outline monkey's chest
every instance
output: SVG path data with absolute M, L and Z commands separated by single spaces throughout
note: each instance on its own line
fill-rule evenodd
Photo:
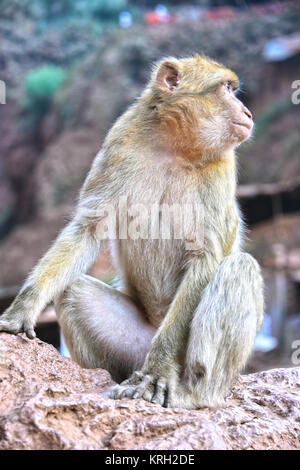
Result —
M 158 326 L 164 317 L 180 283 L 182 278 L 184 261 L 184 251 L 180 240 L 160 240 L 128 240 L 122 241 L 119 245 L 119 261 L 123 275 L 123 279 L 125 286 L 128 291 L 141 305 L 145 311 L 149 320 L 154 326 Z

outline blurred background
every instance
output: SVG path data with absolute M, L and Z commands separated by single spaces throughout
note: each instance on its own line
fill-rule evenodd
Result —
M 253 113 L 256 124 L 254 139 L 239 148 L 239 197 L 248 227 L 247 248 L 262 264 L 266 287 L 266 317 L 253 354 L 246 368 L 247 372 L 271 368 L 293 366 L 292 355 L 295 340 L 300 340 L 300 106 L 292 99 L 293 82 L 300 79 L 300 1 L 203 0 L 166 2 L 115 0 L 0 0 L 0 81 L 2 94 L 0 108 L 0 313 L 9 305 L 29 272 L 68 220 L 76 203 L 78 192 L 93 159 L 111 125 L 140 92 L 148 79 L 152 62 L 166 55 L 184 56 L 199 53 L 204 53 L 234 69 L 243 81 L 240 97 Z M 41 317 L 37 330 L 38 336 L 63 351 L 54 310 L 50 307 Z M 114 276 L 108 255 L 104 250 L 91 273 L 107 282 Z

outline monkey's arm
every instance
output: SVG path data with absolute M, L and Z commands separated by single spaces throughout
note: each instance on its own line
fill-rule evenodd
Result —
M 19 294 L 12 304 L 0 318 L 0 331 L 5 331 L 14 333 L 25 332 L 29 338 L 35 337 L 34 326 L 40 313 L 54 298 L 61 294 L 68 285 L 82 273 L 87 271 L 95 259 L 100 249 L 100 243 L 96 240 L 91 227 L 84 225 L 78 220 L 74 219 L 61 233 L 54 244 L 37 265 L 26 281 Z
M 188 338 L 190 324 L 194 312 L 200 301 L 204 289 L 209 282 L 214 271 L 218 263 L 216 259 L 208 255 L 203 255 L 205 256 L 193 259 L 182 281 L 174 299 L 170 306 L 167 314 L 153 339 L 150 350 L 147 356 L 142 370 L 148 373 L 153 370 L 159 374 L 171 372 L 175 368 L 178 363 L 181 352 Z
M 190 324 L 194 313 L 201 300 L 204 289 L 209 283 L 217 267 L 225 257 L 232 253 L 240 251 L 241 239 L 240 231 L 241 227 L 237 213 L 238 207 L 235 205 L 229 214 L 224 237 L 220 237 L 219 231 L 215 229 L 213 224 L 206 226 L 206 235 L 203 241 L 203 254 L 192 258 L 188 269 L 170 306 L 167 314 L 153 339 L 150 350 L 147 356 L 143 367 L 143 371 L 172 371 L 179 362 L 180 355 L 187 342 L 190 329 Z
M 71 283 L 88 270 L 95 260 L 101 248 L 101 241 L 96 236 L 97 223 L 101 220 L 102 214 L 101 210 L 108 206 L 120 189 L 122 181 L 117 181 L 112 185 L 112 176 L 102 170 L 103 154 L 99 152 L 87 177 L 80 195 L 80 199 L 74 219 L 63 230 L 53 245 L 36 266 L 26 281 L 19 294 L 11 305 L 0 318 L 0 330 L 14 333 L 25 332 L 30 339 L 35 336 L 34 327 L 38 317 L 45 307 L 62 293 Z M 115 192 L 111 191 L 112 186 Z

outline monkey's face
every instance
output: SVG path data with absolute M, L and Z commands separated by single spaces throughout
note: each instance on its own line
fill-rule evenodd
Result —
M 225 75 L 223 80 L 216 87 L 215 91 L 208 93 L 207 96 L 199 97 L 199 102 L 193 105 L 194 118 L 197 123 L 199 139 L 199 144 L 210 150 L 215 151 L 222 150 L 239 145 L 250 137 L 253 127 L 253 122 L 251 113 L 235 95 L 236 82 L 230 79 Z
M 194 58 L 177 60 L 172 58 L 162 61 L 158 66 L 155 72 L 155 89 L 158 93 L 160 120 L 169 131 L 170 138 L 177 142 L 177 147 L 189 148 L 190 153 L 209 152 L 218 152 L 230 148 L 235 147 L 247 139 L 251 134 L 253 126 L 252 116 L 250 112 L 235 95 L 239 85 L 238 78 L 232 71 L 206 57 L 195 56 Z
M 235 96 L 235 83 L 230 80 L 226 80 L 220 84 L 216 91 L 217 111 L 217 117 L 219 108 L 220 124 L 220 130 L 216 128 L 215 130 L 219 135 L 221 130 L 223 133 L 224 143 L 226 146 L 226 141 L 234 146 L 241 143 L 250 137 L 253 127 L 253 122 L 252 115 L 248 108 Z

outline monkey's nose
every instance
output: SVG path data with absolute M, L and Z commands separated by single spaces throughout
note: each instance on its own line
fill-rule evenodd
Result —
M 252 114 L 249 109 L 244 106 L 243 105 L 243 109 L 244 115 L 245 113 L 247 117 L 252 120 Z

